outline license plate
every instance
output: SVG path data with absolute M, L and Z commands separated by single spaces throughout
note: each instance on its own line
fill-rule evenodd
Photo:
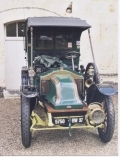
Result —
M 55 119 L 55 124 L 57 125 L 62 124 L 66 124 L 66 120 L 68 119 L 62 118 L 60 119 Z
M 84 121 L 84 117 L 79 117 L 75 118 L 72 118 L 71 121 L 72 124 L 79 123 L 83 123 Z
M 68 124 L 69 122 L 68 123 L 68 118 L 54 118 L 54 120 L 53 121 L 55 125 L 59 125 Z M 82 123 L 84 123 L 84 117 L 75 117 L 73 118 L 72 116 L 71 120 L 71 124 Z

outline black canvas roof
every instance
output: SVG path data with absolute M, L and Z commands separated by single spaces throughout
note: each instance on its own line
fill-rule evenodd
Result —
M 66 17 L 30 17 L 27 19 L 27 23 L 28 27 L 33 26 L 53 26 L 68 27 L 76 27 L 83 28 L 84 30 L 89 28 L 92 27 L 88 24 L 87 23 L 85 20 L 81 20 L 80 18 Z

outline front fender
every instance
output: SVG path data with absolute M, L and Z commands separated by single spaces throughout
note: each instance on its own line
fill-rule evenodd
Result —
M 27 98 L 33 98 L 38 96 L 38 93 L 37 92 L 28 94 L 21 92 L 22 96 L 23 96 Z
M 111 85 L 99 84 L 95 86 L 98 88 L 99 92 L 105 95 L 111 96 L 117 93 L 116 92 L 115 88 Z
M 22 96 L 26 97 L 27 98 L 33 98 L 38 96 L 39 94 L 38 89 L 36 87 L 22 86 L 21 85 L 20 91 Z
M 116 94 L 116 92 L 115 88 L 110 85 L 104 84 L 93 84 L 88 88 L 87 93 L 87 103 L 88 105 L 93 102 L 100 102 L 101 103 L 103 101 L 104 95 L 111 96 L 115 94 Z

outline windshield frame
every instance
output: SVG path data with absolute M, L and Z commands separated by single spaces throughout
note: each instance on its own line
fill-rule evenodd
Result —
M 74 35 L 73 28 L 62 27 L 61 29 L 61 27 L 59 28 L 42 27 L 38 27 L 34 29 L 34 49 L 39 50 L 50 50 L 54 49 L 59 50 L 57 49 L 62 50 L 72 50 L 74 42 Z M 50 34 L 51 33 L 52 42 L 50 47 L 45 46 L 41 47 L 38 47 L 37 44 L 37 38 L 38 32 L 39 34 L 41 30 L 42 37 L 43 35 L 44 37 L 47 36 L 42 34 L 44 31 L 46 34 L 47 30 Z M 66 43 L 62 43 L 67 46 L 63 47 L 65 46 L 59 46 L 59 48 L 56 44 L 56 36 L 60 36 L 60 35 L 64 37 L 61 42 L 60 45 L 63 41 L 64 38 L 65 40 L 65 34 L 68 33 L 66 36 L 71 36 L 71 38 L 67 38 L 69 39 L 64 42 Z M 45 45 L 45 41 L 46 40 L 42 41 Z M 46 44 L 47 46 L 47 41 Z M 49 39 L 49 36 L 48 37 Z

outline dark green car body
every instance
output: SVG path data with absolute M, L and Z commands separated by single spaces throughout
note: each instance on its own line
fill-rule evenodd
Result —
M 110 85 L 106 84 L 102 85 L 100 82 L 100 79 L 97 67 L 95 61 L 91 42 L 90 31 L 90 25 L 86 23 L 86 21 L 78 18 L 66 17 L 31 17 L 26 19 L 24 27 L 25 46 L 25 50 L 27 66 L 22 67 L 21 74 L 21 85 L 20 89 L 21 93 L 21 127 L 22 143 L 26 148 L 30 146 L 31 142 L 31 132 L 39 130 L 67 129 L 69 130 L 69 134 L 71 137 L 71 128 L 98 128 L 99 135 L 102 141 L 106 143 L 110 141 L 112 137 L 114 129 L 114 107 L 110 96 L 116 93 L 114 88 Z M 89 63 L 85 69 L 83 65 L 80 65 L 80 56 L 82 53 L 80 50 L 80 44 L 81 34 L 86 30 L 88 30 L 89 37 L 92 54 L 94 63 Z M 39 104 L 43 108 L 38 111 L 43 111 L 43 113 L 35 114 L 35 110 Z M 42 118 L 44 112 L 44 120 Z M 88 61 L 89 62 L 89 55 L 88 57 Z
M 49 17 L 39 18 L 35 17 L 37 18 L 29 18 L 26 20 L 24 28 L 25 28 L 25 43 L 26 47 L 25 49 L 27 54 L 28 62 L 28 67 L 32 66 L 31 65 L 31 40 L 30 27 L 33 27 L 33 54 L 34 66 L 35 70 L 40 69 L 41 69 L 41 71 L 36 73 L 34 76 L 34 87 L 37 87 L 37 91 L 39 92 L 40 96 L 45 96 L 43 97 L 50 101 L 52 106 L 57 109 L 67 108 L 67 106 L 71 107 L 72 108 L 82 108 L 83 106 L 82 102 L 77 100 L 76 99 L 74 92 L 74 84 L 71 80 L 70 73 L 77 73 L 75 74 L 79 76 L 80 80 L 82 77 L 82 84 L 84 84 L 84 74 L 80 73 L 78 73 L 79 69 L 79 63 L 80 57 L 75 58 L 74 61 L 75 66 L 75 70 L 72 70 L 72 64 L 71 59 L 65 59 L 64 55 L 69 52 L 76 52 L 80 53 L 80 38 L 83 31 L 91 27 L 91 26 L 86 23 L 86 21 L 77 18 L 55 17 Z M 55 99 L 53 102 L 53 97 L 55 97 L 57 90 L 56 92 L 55 84 L 50 79 L 50 88 L 48 91 L 47 95 L 42 95 L 41 90 L 42 88 L 39 79 L 41 80 L 41 77 L 46 76 L 53 70 L 54 71 L 58 71 L 58 75 L 59 73 L 60 67 L 64 67 L 62 68 L 68 72 L 66 78 L 61 72 L 61 76 L 58 78 L 61 85 L 61 90 L 62 90 L 60 103 L 57 106 Z M 54 60 L 52 61 L 50 65 L 45 62 L 50 62 L 49 60 L 47 60 L 49 56 L 51 57 L 51 61 Z M 84 96 L 84 90 L 83 88 L 82 93 L 78 93 Z M 55 57 L 61 61 L 58 62 L 54 59 Z M 51 94 L 54 89 L 54 93 L 53 95 Z M 62 65 L 58 64 L 62 61 Z M 27 80 L 27 85 L 29 80 Z M 74 24 L 73 22 L 74 19 Z M 65 23 L 62 22 L 64 21 Z M 42 61 L 39 60 L 41 59 Z M 60 78 L 63 77 L 62 79 Z

